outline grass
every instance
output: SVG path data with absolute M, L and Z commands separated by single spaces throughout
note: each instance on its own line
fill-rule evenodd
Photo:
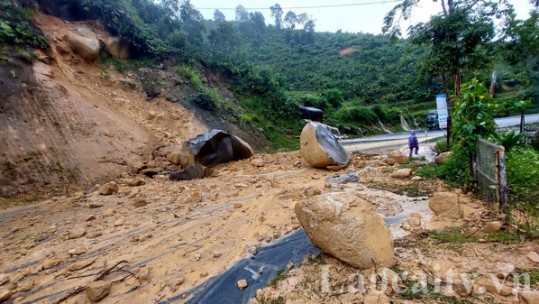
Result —
M 529 281 L 530 286 L 533 286 L 539 283 L 539 268 L 524 269 L 522 268 L 516 268 L 514 272 L 514 274 L 519 274 L 519 283 L 525 286 L 528 282 L 526 282 L 527 278 L 526 274 L 529 275 Z
M 518 234 L 514 232 L 508 231 L 498 231 L 493 233 L 487 234 L 480 232 L 469 233 L 464 227 L 450 227 L 441 230 L 433 231 L 431 235 L 432 238 L 440 243 L 447 243 L 453 245 L 461 245 L 467 243 L 474 243 L 483 240 L 490 242 L 510 243 L 519 242 L 520 238 Z
M 440 243 L 460 244 L 478 242 L 480 238 L 474 234 L 469 234 L 465 233 L 461 227 L 452 227 L 446 228 L 441 230 L 433 231 L 431 237 Z

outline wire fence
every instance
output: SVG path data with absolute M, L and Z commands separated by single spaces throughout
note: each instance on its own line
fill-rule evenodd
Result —
M 502 209 L 507 203 L 507 188 L 508 190 L 505 168 L 505 162 L 504 155 L 505 151 L 504 147 L 493 143 L 487 140 L 481 139 L 477 142 L 476 153 L 474 164 L 474 176 L 478 183 L 479 190 L 486 201 L 498 203 Z

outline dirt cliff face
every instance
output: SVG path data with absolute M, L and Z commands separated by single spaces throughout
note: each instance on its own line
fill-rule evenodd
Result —
M 0 196 L 9 197 L 27 193 L 68 191 L 89 186 L 94 183 L 103 182 L 128 170 L 132 166 L 151 160 L 151 151 L 158 147 L 176 144 L 207 130 L 191 113 L 180 106 L 158 98 L 149 103 L 135 74 L 125 75 L 100 67 L 99 62 L 88 64 L 75 54 L 64 38 L 67 32 L 81 26 L 86 26 L 97 32 L 98 36 L 107 36 L 95 22 L 70 23 L 45 15 L 38 15 L 36 21 L 51 43 L 52 53 L 50 57 L 43 55 L 41 60 L 30 65 L 15 61 L 0 66 L 0 87 L 3 97 L 0 101 Z

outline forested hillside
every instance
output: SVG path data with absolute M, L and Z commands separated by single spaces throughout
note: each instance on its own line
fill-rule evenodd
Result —
M 0 29 L 0 40 L 19 43 L 39 47 L 40 35 L 31 31 L 31 27 L 19 28 L 20 20 L 29 20 L 32 10 L 38 9 L 68 20 L 99 20 L 111 34 L 119 37 L 131 47 L 131 59 L 119 60 L 103 55 L 101 61 L 123 71 L 142 66 L 156 66 L 162 63 L 189 78 L 199 94 L 192 99 L 208 111 L 218 111 L 225 114 L 235 112 L 236 122 L 263 129 L 267 138 L 279 145 L 289 145 L 291 137 L 297 135 L 302 125 L 298 109 L 299 105 L 315 106 L 324 110 L 326 121 L 343 129 L 349 133 L 355 133 L 360 128 L 365 132 L 381 132 L 381 123 L 399 130 L 402 116 L 410 122 L 412 127 L 421 127 L 425 112 L 435 107 L 434 94 L 441 92 L 452 94 L 449 90 L 454 81 L 435 69 L 446 63 L 457 65 L 458 82 L 476 77 L 488 85 L 493 69 L 498 71 L 496 94 L 508 98 L 533 100 L 532 110 L 538 108 L 538 40 L 537 11 L 526 21 L 513 20 L 504 25 L 503 39 L 494 39 L 494 22 L 488 19 L 478 22 L 472 14 L 453 14 L 453 24 L 460 25 L 452 29 L 440 27 L 441 31 L 463 45 L 447 46 L 454 56 L 435 54 L 431 43 L 437 34 L 434 23 L 422 25 L 412 28 L 412 38 L 404 39 L 396 36 L 355 33 L 316 33 L 316 21 L 301 12 L 285 11 L 276 3 L 271 9 L 274 20 L 265 20 L 261 13 L 248 11 L 242 6 L 237 7 L 235 21 L 227 21 L 221 12 L 215 11 L 213 20 L 204 20 L 200 12 L 187 0 L 164 0 L 160 1 L 140 0 L 41 0 L 37 1 L 7 1 L 3 6 L 4 17 Z M 222 79 L 235 94 L 235 98 L 224 98 L 208 79 L 210 74 Z M 438 62 L 426 60 L 441 56 Z

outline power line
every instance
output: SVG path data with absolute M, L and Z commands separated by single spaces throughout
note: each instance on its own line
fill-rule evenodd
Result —
M 310 6 L 300 6 L 286 7 L 282 7 L 283 10 L 298 9 L 324 8 L 341 7 L 365 6 L 367 5 L 382 4 L 389 3 L 402 2 L 402 0 L 390 0 L 386 1 L 382 1 L 366 2 L 361 3 L 339 4 L 318 5 Z M 221 8 L 214 8 L 205 7 L 201 8 L 195 8 L 198 10 L 235 10 L 236 8 L 227 7 Z M 246 7 L 245 10 L 269 10 L 272 8 L 264 7 Z

